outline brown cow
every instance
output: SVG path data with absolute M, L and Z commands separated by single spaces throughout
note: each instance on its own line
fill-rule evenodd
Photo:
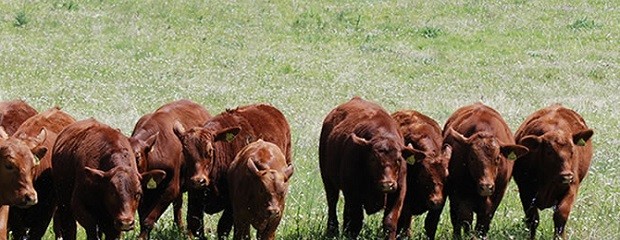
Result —
M 30 139 L 36 137 L 44 128 L 46 133 L 45 138 L 37 147 L 48 149 L 34 168 L 34 186 L 38 196 L 39 202 L 33 206 L 26 209 L 22 209 L 17 207 L 11 207 L 9 221 L 9 227 L 12 231 L 13 239 L 22 239 L 28 237 L 34 239 L 41 239 L 45 233 L 53 215 L 55 208 L 55 202 L 51 174 L 51 150 L 58 134 L 63 128 L 76 121 L 72 116 L 55 107 L 30 118 L 23 123 L 11 138 L 15 138 L 25 143 Z M 29 148 L 25 145 L 21 147 Z M 36 151 L 34 148 L 30 151 Z
M 8 101 L 0 102 L 0 128 L 3 128 L 7 136 L 11 136 L 24 121 L 37 114 L 36 110 L 21 100 Z M 0 223 L 0 240 L 7 239 L 8 227 L 9 209 L 9 205 L 2 205 L 5 200 L 0 200 Z M 5 184 L 5 179 L 0 177 L 0 182 Z M 4 189 L 6 188 L 0 185 L 0 189 Z
M 473 212 L 477 215 L 475 234 L 485 238 L 494 214 L 502 199 L 511 176 L 513 165 L 513 160 L 527 152 L 527 148 L 515 144 L 513 135 L 508 126 L 498 112 L 491 108 L 481 103 L 477 103 L 460 108 L 451 115 L 445 125 L 443 131 L 444 143 L 452 146 L 453 150 L 449 165 L 449 174 L 447 186 L 450 203 L 450 214 L 455 238 L 460 238 L 462 229 L 468 235 L 473 222 Z
M 10 134 L 12 135 L 23 122 L 38 113 L 34 109 L 21 100 L 12 100 L 14 101 L 0 102 L 0 126 L 5 129 L 0 129 L 0 205 L 8 205 L 29 206 L 34 205 L 37 201 L 37 195 L 33 186 L 31 170 L 34 163 L 34 156 L 30 149 L 18 148 L 18 151 L 12 150 L 12 146 L 21 142 L 9 139 Z M 26 143 L 33 148 L 39 144 L 41 139 L 33 138 Z M 36 152 L 42 156 L 45 152 Z
M 238 154 L 228 170 L 228 180 L 234 218 L 234 239 L 249 239 L 250 225 L 257 229 L 257 239 L 275 239 L 275 233 L 282 217 L 285 206 L 285 199 L 288 188 L 288 181 L 293 173 L 293 164 L 288 165 L 280 148 L 274 144 L 259 139 L 243 148 Z
M 320 168 L 328 205 L 328 222 L 327 235 L 333 236 L 338 234 L 338 223 L 336 211 L 339 193 L 342 189 L 345 203 L 343 228 L 347 237 L 356 238 L 360 233 L 363 223 L 363 209 L 368 214 L 373 214 L 384 208 L 383 226 L 386 238 L 395 239 L 396 235 L 397 224 L 405 196 L 406 186 L 406 159 L 415 153 L 411 146 L 405 146 L 396 121 L 379 105 L 364 100 L 359 97 L 355 97 L 349 101 L 333 109 L 325 118 L 320 136 L 319 155 Z
M 413 110 L 406 110 L 393 113 L 392 116 L 399 125 L 405 144 L 411 144 L 418 153 L 414 155 L 414 161 L 408 162 L 407 169 L 407 187 L 405 199 L 398 226 L 398 233 L 404 233 L 410 237 L 410 228 L 412 215 L 420 215 L 428 211 L 425 222 L 426 235 L 428 239 L 434 239 L 441 213 L 444 206 L 446 195 L 444 186 L 446 182 L 448 174 L 448 163 L 451 156 L 452 148 L 448 145 L 441 146 L 443 139 L 441 129 L 439 125 L 436 121 L 425 115 Z
M 516 132 L 515 136 L 516 142 L 529 148 L 529 153 L 517 159 L 515 163 L 513 175 L 519 191 L 522 204 L 526 217 L 526 224 L 530 232 L 530 238 L 534 239 L 539 220 L 538 209 L 554 207 L 554 213 L 555 237 L 565 238 L 565 226 L 578 192 L 579 185 L 587 174 L 593 154 L 591 138 L 594 130 L 589 129 L 584 120 L 579 114 L 560 105 L 553 105 L 537 111 L 528 117 Z
M 187 177 L 189 182 L 187 223 L 190 234 L 197 237 L 204 238 L 203 213 L 213 214 L 224 211 L 218 222 L 217 233 L 220 238 L 229 234 L 233 226 L 232 208 L 228 194 L 227 175 L 228 168 L 238 152 L 249 143 L 260 139 L 274 143 L 281 148 L 287 160 L 287 164 L 291 164 L 291 138 L 289 125 L 285 117 L 278 109 L 266 104 L 257 104 L 237 108 L 232 110 L 228 110 L 208 120 L 203 127 L 195 127 L 186 131 L 181 124 L 175 124 L 175 132 L 183 144 L 183 150 L 185 155 L 187 168 Z
M 173 127 L 176 120 L 185 128 L 201 126 L 212 116 L 200 105 L 188 100 L 180 100 L 163 105 L 153 113 L 147 114 L 138 121 L 129 140 L 137 159 L 138 170 L 142 173 L 150 170 L 159 169 L 166 172 L 166 180 L 158 185 L 148 185 L 143 186 L 144 197 L 138 208 L 140 219 L 140 239 L 148 239 L 151 229 L 169 205 L 173 202 L 174 220 L 179 228 L 183 228 L 181 211 L 182 205 L 183 180 L 182 171 L 184 160 L 183 152 L 181 143 L 174 133 Z
M 137 168 L 134 154 L 127 138 L 118 130 L 114 129 L 91 118 L 73 123 L 60 132 L 53 148 L 52 157 L 52 175 L 54 187 L 58 198 L 58 209 L 54 218 L 55 224 L 59 224 L 59 238 L 72 240 L 76 238 L 76 220 L 86 231 L 87 239 L 99 239 L 103 234 L 108 239 L 118 239 L 122 231 L 134 229 L 134 216 L 142 194 L 141 185 L 149 181 L 160 182 L 165 176 L 165 171 L 155 170 L 139 174 Z

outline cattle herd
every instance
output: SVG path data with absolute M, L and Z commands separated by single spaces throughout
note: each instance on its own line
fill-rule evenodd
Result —
M 270 104 L 257 104 L 237 107 L 213 116 L 202 106 L 189 100 L 179 100 L 164 105 L 139 119 L 130 137 L 123 135 L 119 130 L 91 118 L 78 121 L 56 106 L 40 113 L 21 100 L 0 101 L 0 239 L 7 239 L 9 231 L 14 239 L 41 239 L 53 218 L 53 230 L 57 239 L 76 239 L 77 224 L 84 228 L 88 239 L 118 239 L 124 231 L 140 227 L 139 239 L 146 239 L 165 210 L 172 204 L 175 224 L 182 229 L 186 228 L 190 238 L 205 239 L 204 214 L 222 213 L 217 225 L 217 237 L 227 237 L 233 229 L 234 239 L 250 239 L 250 226 L 255 227 L 257 239 L 273 239 L 284 212 L 288 183 L 294 172 L 290 127 L 284 115 Z M 592 131 L 579 114 L 558 104 L 538 110 L 526 118 L 514 135 L 497 111 L 481 103 L 460 107 L 449 118 L 442 129 L 436 121 L 414 110 L 403 110 L 390 114 L 378 104 L 355 97 L 327 114 L 320 134 L 318 162 L 327 201 L 327 237 L 339 236 L 340 228 L 346 238 L 357 238 L 362 228 L 364 215 L 384 211 L 383 232 L 386 239 L 409 238 L 412 216 L 427 213 L 423 228 L 428 239 L 434 239 L 441 213 L 448 198 L 454 238 L 473 236 L 485 238 L 511 178 L 516 182 L 525 217 L 525 223 L 533 240 L 539 221 L 539 210 L 553 207 L 554 236 L 565 238 L 565 227 L 580 184 L 587 174 L 592 156 Z M 341 190 L 344 197 L 343 223 L 339 225 L 336 209 Z M 182 215 L 183 192 L 187 192 L 186 227 Z

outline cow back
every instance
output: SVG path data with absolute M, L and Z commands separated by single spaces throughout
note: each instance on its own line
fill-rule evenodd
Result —
M 6 101 L 0 102 L 0 124 L 5 130 L 8 135 L 12 135 L 18 128 L 21 124 L 29 118 L 37 114 L 37 111 L 22 100 L 13 100 L 11 101 Z

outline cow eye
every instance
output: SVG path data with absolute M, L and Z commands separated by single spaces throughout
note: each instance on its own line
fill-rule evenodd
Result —
M 15 167 L 11 164 L 5 164 L 5 168 L 9 171 L 11 171 L 15 169 Z

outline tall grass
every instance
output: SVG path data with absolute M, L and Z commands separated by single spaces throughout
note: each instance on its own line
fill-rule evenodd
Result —
M 594 131 L 595 156 L 589 175 L 583 184 L 568 224 L 568 234 L 570 239 L 618 239 L 620 227 L 616 220 L 620 213 L 619 114 L 616 107 L 620 99 L 618 25 L 620 13 L 612 1 L 472 1 L 468 0 L 448 1 L 285 1 L 281 0 L 263 1 L 79 1 L 57 0 L 24 2 L 0 0 L 0 99 L 22 98 L 41 111 L 57 104 L 77 118 L 94 117 L 128 134 L 139 117 L 174 99 L 187 98 L 203 104 L 214 114 L 235 106 L 258 102 L 269 102 L 284 112 L 292 126 L 296 170 L 287 200 L 287 208 L 277 236 L 283 239 L 321 239 L 326 223 L 326 205 L 318 168 L 318 138 L 323 118 L 332 108 L 356 95 L 379 103 L 391 112 L 401 109 L 417 109 L 442 123 L 456 108 L 480 100 L 500 111 L 513 130 L 533 111 L 557 101 L 581 113 Z M 516 186 L 511 184 L 491 226 L 490 237 L 494 239 L 520 239 L 526 236 Z M 154 239 L 173 239 L 181 236 L 168 212 L 157 224 L 153 234 Z M 542 213 L 538 236 L 545 240 L 552 237 L 551 209 Z M 366 217 L 363 238 L 375 238 L 380 225 L 380 215 Z M 450 238 L 451 230 L 446 206 L 438 231 L 439 239 Z M 414 237 L 422 238 L 422 217 L 414 219 Z M 212 237 L 217 219 L 208 215 L 206 225 Z M 131 231 L 125 236 L 131 240 L 137 234 Z M 45 238 L 53 239 L 51 231 Z

